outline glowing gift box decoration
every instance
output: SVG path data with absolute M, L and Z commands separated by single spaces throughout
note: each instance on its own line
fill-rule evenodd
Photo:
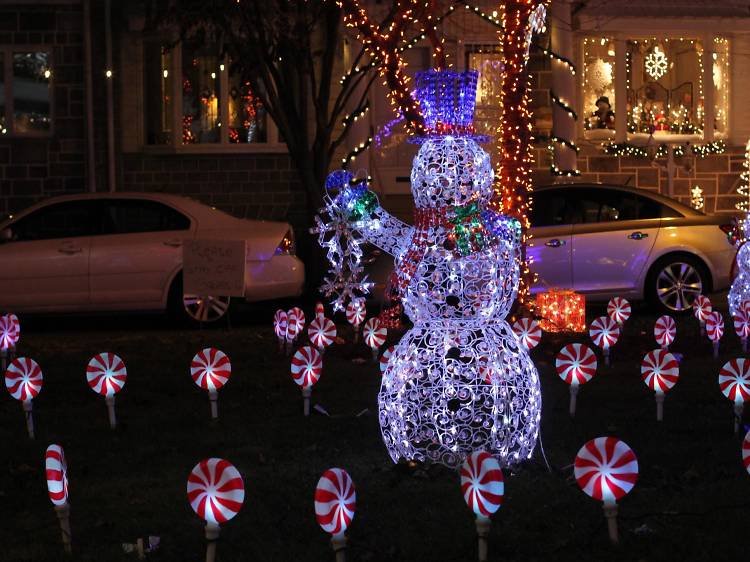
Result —
M 585 296 L 570 290 L 552 289 L 547 292 L 536 294 L 536 306 L 537 312 L 541 317 L 540 325 L 545 332 L 572 332 L 581 333 L 586 331 L 585 310 Z

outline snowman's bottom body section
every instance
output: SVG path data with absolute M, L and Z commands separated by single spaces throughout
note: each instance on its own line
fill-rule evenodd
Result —
M 728 296 L 728 301 L 730 312 L 733 316 L 740 309 L 743 302 L 750 300 L 750 246 L 744 245 L 739 250 L 736 259 L 739 272 L 737 276 L 732 283 Z
M 494 322 L 480 324 L 447 321 L 416 325 L 404 335 L 394 350 L 383 378 L 379 395 L 379 420 L 384 441 L 394 463 L 401 459 L 437 463 L 456 468 L 473 451 L 484 450 L 496 457 L 504 467 L 511 467 L 530 458 L 538 437 L 541 407 L 539 376 L 534 365 L 505 320 L 499 319 Z

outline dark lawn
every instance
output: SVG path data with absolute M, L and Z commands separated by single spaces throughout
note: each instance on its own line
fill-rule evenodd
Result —
M 4 392 L 0 402 L 0 560 L 63 560 L 56 517 L 46 491 L 42 458 L 47 444 L 61 442 L 68 457 L 75 560 L 98 561 L 136 560 L 122 551 L 121 544 L 149 534 L 161 536 L 162 546 L 151 560 L 198 561 L 206 555 L 202 523 L 189 507 L 185 491 L 187 475 L 196 462 L 211 455 L 228 459 L 243 473 L 247 499 L 241 514 L 223 527 L 219 550 L 220 561 L 333 561 L 329 541 L 313 518 L 313 490 L 322 471 L 333 466 L 346 468 L 356 484 L 358 510 L 350 532 L 349 561 L 465 561 L 477 559 L 474 522 L 460 494 L 457 473 L 438 467 L 413 473 L 393 467 L 380 438 L 375 401 L 381 376 L 375 363 L 352 364 L 353 356 L 370 357 L 365 347 L 338 346 L 326 354 L 324 374 L 312 395 L 332 416 L 302 417 L 300 392 L 289 376 L 289 359 L 278 355 L 271 327 L 271 307 L 241 310 L 232 329 L 180 330 L 157 318 L 32 319 L 24 324 L 20 353 L 36 358 L 44 372 L 44 388 L 33 404 L 38 439 L 27 440 L 21 405 Z M 652 328 L 656 315 L 637 306 L 613 352 L 613 367 L 600 366 L 598 376 L 580 390 L 576 420 L 568 417 L 568 387 L 553 372 L 553 355 L 568 339 L 546 336 L 532 355 L 541 373 L 543 397 L 542 439 L 553 472 L 548 472 L 540 454 L 517 475 L 506 474 L 506 503 L 492 521 L 490 560 L 726 560 L 744 558 L 750 503 L 750 478 L 741 465 L 739 438 L 732 435 L 732 406 L 718 390 L 717 374 L 721 364 L 741 351 L 729 321 L 719 360 L 712 360 L 710 342 L 699 337 L 697 320 L 680 318 L 674 350 L 685 354 L 679 383 L 666 397 L 664 423 L 656 424 L 654 394 L 640 381 L 639 368 L 642 355 L 653 347 Z M 620 503 L 621 546 L 609 546 L 601 504 L 585 496 L 575 485 L 570 466 L 579 447 L 588 439 L 610 434 L 625 440 L 638 454 L 641 478 L 632 493 Z M 86 386 L 83 366 L 99 351 L 114 351 L 125 360 L 130 378 L 117 399 L 118 430 L 110 432 L 104 400 Z M 210 344 L 224 350 L 233 362 L 233 377 L 219 395 L 219 423 L 210 422 L 208 396 L 189 379 L 189 361 L 197 350 Z M 350 335 L 342 316 L 337 321 L 341 334 Z M 605 312 L 598 306 L 591 309 L 591 318 Z M 354 416 L 367 407 L 370 415 Z

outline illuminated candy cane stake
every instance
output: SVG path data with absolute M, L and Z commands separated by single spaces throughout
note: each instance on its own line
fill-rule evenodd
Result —
M 707 315 L 705 325 L 706 333 L 712 342 L 714 359 L 718 358 L 719 354 L 719 348 L 720 340 L 724 332 L 724 322 L 722 314 L 718 311 L 714 311 Z
M 747 313 L 744 306 L 741 306 L 735 313 L 733 317 L 733 323 L 736 334 L 741 339 L 742 349 L 743 353 L 747 353 L 747 341 L 750 334 L 750 318 Z
M 218 407 L 217 403 L 218 395 L 218 390 L 224 386 L 231 376 L 231 364 L 229 358 L 221 351 L 215 348 L 205 348 L 194 356 L 191 363 L 191 375 L 195 383 L 200 387 L 208 391 L 211 408 L 211 414 L 213 419 L 218 419 Z
M 657 343 L 662 349 L 667 350 L 669 346 L 674 340 L 676 336 L 676 325 L 674 319 L 668 315 L 663 315 L 657 319 L 654 328 L 654 336 Z
M 679 377 L 679 364 L 676 358 L 670 353 L 662 349 L 657 349 L 646 354 L 643 359 L 641 369 L 641 374 L 645 384 L 655 391 L 655 398 L 657 406 L 657 421 L 663 421 L 663 405 L 666 391 L 670 390 L 676 383 Z
M 125 365 L 119 356 L 107 352 L 98 354 L 91 358 L 87 366 L 86 375 L 88 383 L 92 390 L 104 396 L 108 411 L 110 427 L 116 429 L 115 403 L 115 394 L 121 390 L 125 384 L 127 377 L 127 373 Z
M 296 384 L 300 386 L 302 390 L 304 415 L 309 417 L 310 409 L 310 399 L 313 385 L 319 380 L 322 372 L 322 356 L 318 350 L 310 346 L 304 346 L 297 351 L 292 358 L 291 365 L 291 373 Z
M 607 311 L 608 315 L 616 322 L 621 325 L 631 316 L 631 305 L 626 299 L 619 297 L 614 297 L 608 302 Z
M 187 497 L 192 508 L 200 517 L 206 521 L 205 535 L 208 542 L 206 557 L 206 562 L 214 562 L 216 557 L 216 541 L 219 537 L 220 529 L 219 525 L 231 519 L 237 515 L 243 504 L 245 495 L 244 483 L 238 470 L 226 460 L 217 458 L 209 458 L 201 461 L 192 469 L 187 482 Z
M 317 317 L 312 320 L 308 328 L 308 335 L 310 340 L 318 349 L 322 353 L 324 352 L 325 348 L 331 345 L 335 340 L 337 333 L 335 324 L 329 319 L 323 316 L 321 317 Z
M 38 364 L 33 359 L 22 357 L 13 359 L 5 374 L 5 384 L 12 397 L 22 402 L 25 414 L 28 434 L 31 439 L 34 439 L 34 431 L 32 399 L 38 395 L 42 387 L 43 381 L 43 377 L 42 372 Z
M 701 336 L 705 335 L 705 329 L 707 317 L 712 311 L 712 305 L 709 299 L 703 295 L 699 295 L 693 303 L 693 308 L 694 316 L 700 321 Z
M 611 437 L 599 437 L 588 442 L 579 450 L 574 463 L 574 475 L 578 484 L 582 491 L 591 497 L 603 502 L 603 509 L 608 522 L 608 527 L 610 540 L 614 543 L 618 543 L 617 508 L 616 501 L 628 494 L 637 481 L 639 469 L 637 459 L 631 448 L 621 440 Z
M 588 346 L 578 343 L 574 343 L 565 345 L 558 354 L 556 360 L 556 369 L 558 374 L 564 381 L 570 385 L 570 401 L 569 412 L 571 417 L 575 416 L 577 397 L 579 386 L 591 380 L 596 373 L 598 363 L 595 354 Z
M 345 533 L 354 518 L 356 507 L 356 494 L 352 479 L 345 470 L 338 468 L 331 468 L 323 473 L 316 487 L 314 501 L 316 520 L 323 530 L 331 535 L 331 544 L 336 556 L 336 562 L 345 562 L 345 552 L 347 540 Z
M 750 400 L 750 360 L 743 358 L 729 360 L 721 369 L 719 373 L 718 380 L 719 385 L 722 392 L 727 398 L 733 402 L 734 408 L 734 433 L 738 434 L 742 418 L 744 407 L 744 402 Z
M 275 312 L 273 324 L 274 330 L 278 343 L 278 348 L 279 354 L 283 352 L 286 339 L 287 325 L 288 320 L 287 313 L 280 309 Z
M 45 455 L 45 468 L 49 497 L 54 506 L 59 522 L 61 530 L 64 549 L 66 553 L 72 553 L 72 539 L 69 515 L 70 513 L 70 507 L 68 501 L 68 489 L 67 466 L 63 449 L 59 444 L 52 444 L 47 449 Z
M 486 562 L 488 554 L 487 538 L 490 530 L 490 518 L 502 505 L 504 494 L 504 480 L 502 471 L 497 460 L 485 451 L 476 451 L 467 457 L 460 469 L 461 487 L 464 498 L 468 506 L 476 515 L 476 526 L 479 546 L 478 553 L 479 562 Z
M 315 318 L 320 318 L 325 317 L 325 308 L 322 302 L 317 302 L 315 306 Z
M 610 362 L 610 347 L 616 343 L 620 335 L 620 325 L 615 320 L 608 316 L 602 316 L 592 321 L 589 332 L 590 336 L 595 344 L 602 349 L 605 359 L 605 365 L 609 366 Z

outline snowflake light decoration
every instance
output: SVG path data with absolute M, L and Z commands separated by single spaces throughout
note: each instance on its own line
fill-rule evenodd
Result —
M 588 76 L 588 81 L 592 89 L 596 92 L 603 92 L 612 83 L 613 71 L 612 64 L 601 59 L 602 58 L 597 58 L 591 66 L 587 68 Z
M 376 196 L 363 185 L 354 186 L 347 180 L 337 195 L 328 201 L 327 215 L 347 218 L 351 230 L 395 257 L 394 281 L 406 313 L 415 324 L 394 348 L 384 373 L 378 399 L 380 428 L 391 458 L 433 462 L 456 468 L 474 450 L 485 449 L 506 466 L 514 466 L 532 455 L 539 428 L 541 400 L 538 372 L 505 319 L 518 292 L 521 230 L 519 221 L 491 211 L 493 168 L 488 154 L 479 146 L 471 124 L 476 98 L 477 72 L 431 71 L 417 73 L 416 84 L 427 132 L 412 167 L 411 182 L 415 206 L 415 226 L 410 226 L 389 215 L 379 204 Z
M 645 57 L 645 67 L 646 71 L 654 80 L 658 80 L 665 75 L 668 69 L 668 60 L 666 54 L 657 46 Z
M 703 191 L 701 187 L 697 185 L 691 190 L 691 206 L 697 210 L 701 210 L 704 206 L 704 200 Z

